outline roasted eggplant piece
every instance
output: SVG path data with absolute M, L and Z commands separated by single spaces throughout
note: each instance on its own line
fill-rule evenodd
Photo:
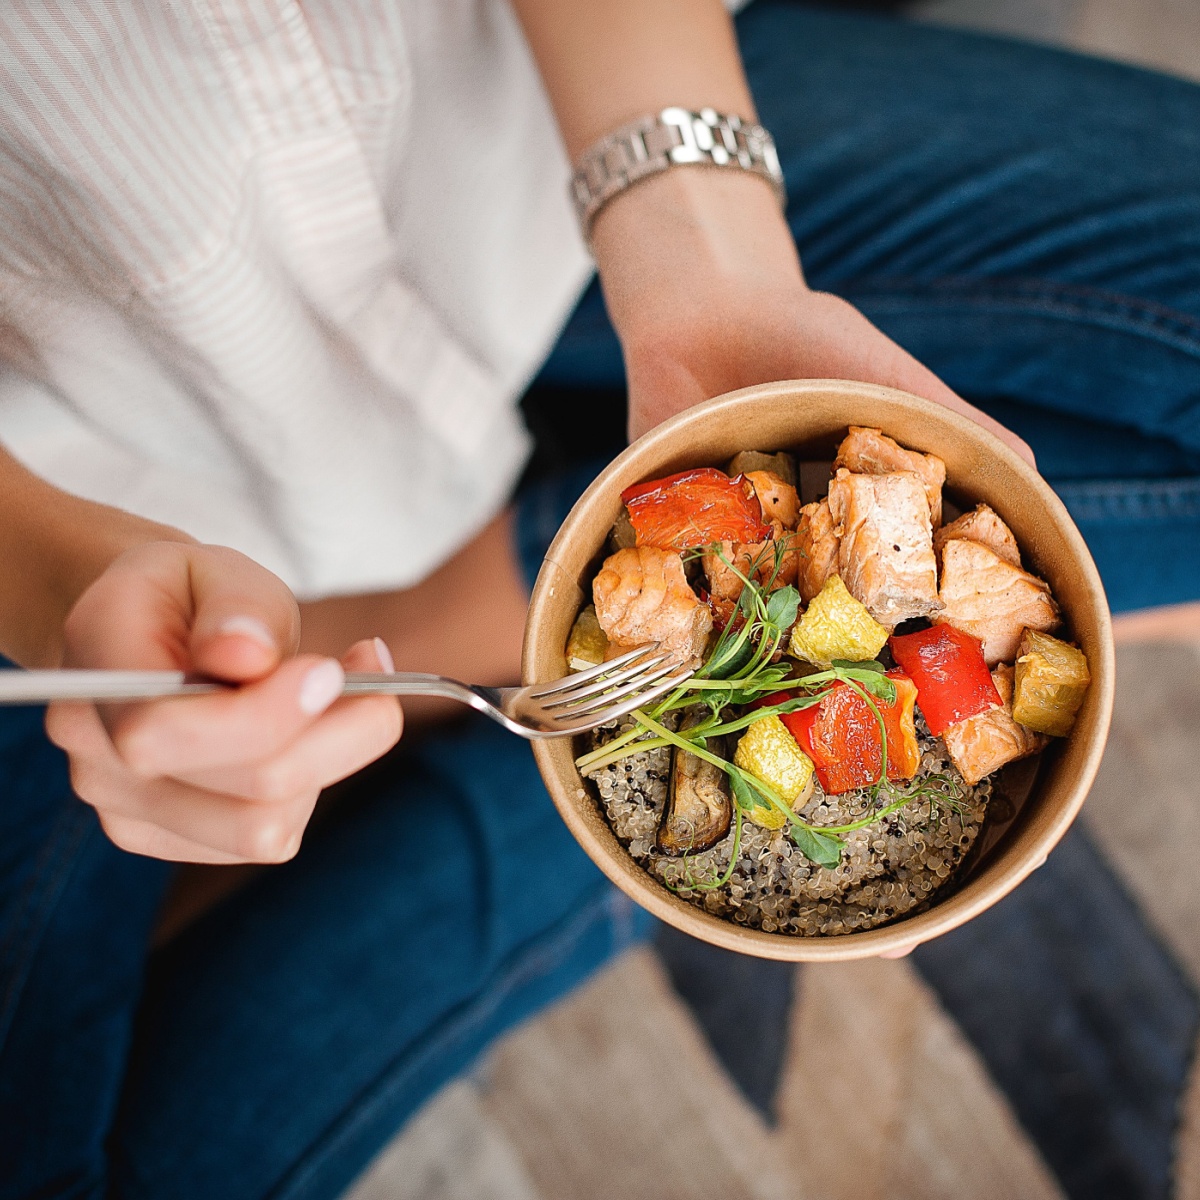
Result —
M 613 526 L 609 536 L 609 544 L 612 552 L 632 548 L 637 544 L 636 532 L 630 519 L 628 510 L 623 504 L 619 515 Z
M 673 751 L 667 803 L 656 839 L 657 848 L 668 856 L 703 852 L 718 843 L 729 831 L 732 815 L 732 800 L 727 776 L 724 770 L 680 748 Z M 723 756 L 725 747 L 716 744 L 723 739 L 713 739 L 709 744 L 714 753 Z

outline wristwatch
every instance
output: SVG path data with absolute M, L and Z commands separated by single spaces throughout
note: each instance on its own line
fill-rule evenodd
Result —
M 659 113 L 631 121 L 596 142 L 581 155 L 575 167 L 570 190 L 584 238 L 590 243 L 590 229 L 597 214 L 608 201 L 638 181 L 678 165 L 699 165 L 746 171 L 764 178 L 774 188 L 782 206 L 786 201 L 786 192 L 773 138 L 761 125 L 745 123 L 737 116 L 720 114 L 708 107 L 695 112 L 679 107 L 668 107 Z

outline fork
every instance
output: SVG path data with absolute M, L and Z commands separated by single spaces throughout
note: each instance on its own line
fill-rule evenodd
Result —
M 652 642 L 603 664 L 554 681 L 522 687 L 495 688 L 469 684 L 427 673 L 347 673 L 342 696 L 385 695 L 438 697 L 459 701 L 489 716 L 510 731 L 528 739 L 575 735 L 596 728 L 656 699 L 687 680 L 694 671 Z M 40 671 L 0 670 L 0 705 L 42 704 L 62 700 L 87 701 L 124 701 L 207 694 L 234 690 L 231 686 L 171 671 L 63 670 Z

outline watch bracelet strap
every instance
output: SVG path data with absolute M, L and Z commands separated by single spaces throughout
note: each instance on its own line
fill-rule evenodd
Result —
M 644 116 L 619 127 L 589 147 L 578 159 L 569 188 L 584 238 L 590 243 L 590 229 L 597 214 L 608 201 L 638 181 L 678 165 L 699 165 L 746 171 L 760 176 L 773 187 L 782 206 L 786 204 L 786 192 L 774 141 L 767 129 L 706 107 L 696 112 L 672 106 L 656 114 Z

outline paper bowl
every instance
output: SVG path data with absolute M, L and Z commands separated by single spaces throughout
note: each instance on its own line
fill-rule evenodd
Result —
M 944 407 L 894 389 L 837 380 L 779 381 L 731 393 L 684 412 L 633 443 L 600 474 L 573 508 L 550 547 L 534 587 L 525 634 L 523 669 L 525 683 L 550 681 L 566 674 L 564 644 L 591 583 L 626 486 L 696 466 L 724 464 L 737 450 L 795 450 L 801 459 L 830 459 L 850 424 L 878 427 L 907 447 L 938 454 L 946 462 L 948 496 L 989 504 L 1014 530 L 1027 566 L 1049 582 L 1064 611 L 1067 631 L 1087 654 L 1093 681 L 1071 736 L 1046 754 L 1031 794 L 1001 840 L 962 883 L 934 896 L 928 908 L 876 929 L 831 936 L 800 936 L 749 929 L 708 913 L 672 893 L 633 861 L 608 825 L 593 792 L 574 767 L 575 740 L 555 739 L 533 743 L 542 777 L 564 821 L 589 857 L 631 899 L 669 924 L 712 944 L 761 957 L 792 961 L 842 960 L 874 956 L 929 940 L 968 921 L 1001 899 L 1040 865 L 1074 820 L 1095 778 L 1109 728 L 1114 691 L 1114 654 L 1110 617 L 1101 581 L 1084 541 L 1055 493 L 1026 462 L 982 427 Z

